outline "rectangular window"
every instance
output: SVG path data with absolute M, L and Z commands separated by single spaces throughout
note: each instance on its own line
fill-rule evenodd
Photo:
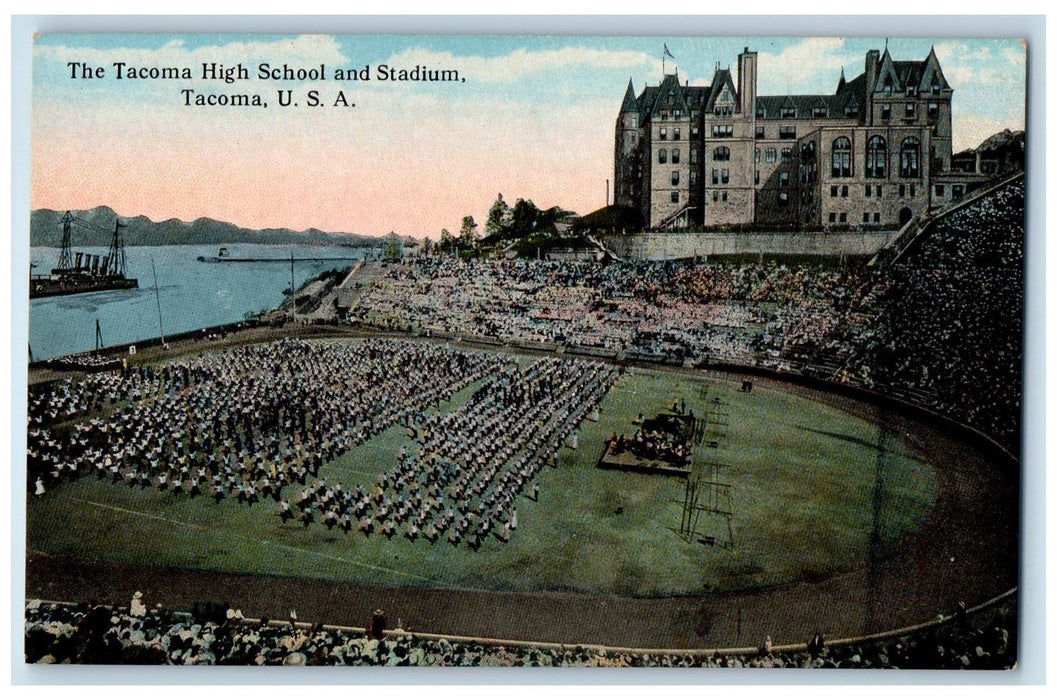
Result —
M 765 163 L 772 163 L 776 162 L 777 158 L 777 149 L 771 148 L 767 148 L 764 153 L 765 157 Z
M 680 161 L 680 149 L 676 148 L 672 150 L 672 163 L 677 165 Z
M 699 136 L 699 127 L 695 126 L 694 126 L 692 127 L 691 128 L 691 136 L 695 138 Z
M 845 107 L 845 117 L 854 117 L 858 115 L 858 108 L 856 104 L 850 104 Z
M 883 197 L 882 196 L 882 186 L 877 184 L 876 189 L 876 196 L 879 198 Z
M 836 219 L 836 213 L 834 212 L 830 212 L 828 216 L 828 219 L 830 223 L 835 223 Z
M 779 139 L 796 139 L 796 126 L 779 126 Z
M 761 152 L 759 148 L 755 149 L 754 158 L 754 162 L 759 163 L 761 158 Z
M 869 223 L 870 217 L 869 213 L 867 212 L 863 212 L 863 223 L 865 224 Z
M 673 140 L 680 140 L 681 138 L 681 130 L 679 127 L 675 127 L 674 129 L 673 127 Z
M 890 120 L 891 116 L 891 106 L 887 104 L 881 106 L 881 118 L 884 122 Z
M 713 201 L 716 202 L 718 201 L 718 193 L 717 191 L 713 191 Z
M 689 185 L 693 188 L 696 184 L 697 180 L 695 171 L 691 171 L 689 174 Z
M 789 174 L 783 171 L 779 173 L 779 185 L 782 189 L 788 187 L 789 181 Z
M 934 102 L 929 102 L 927 108 L 927 116 L 929 120 L 935 120 L 939 119 L 939 104 Z
M 837 197 L 838 195 L 838 186 L 835 185 L 830 187 L 830 196 L 833 197 Z
M 757 126 L 755 129 L 755 138 L 760 139 L 765 139 L 765 127 L 761 126 Z
M 964 194 L 964 185 L 952 185 L 952 198 L 956 199 L 960 199 Z
M 679 193 L 678 191 L 675 191 L 671 192 L 671 202 L 674 203 L 678 203 L 679 201 Z
M 729 184 L 729 169 L 722 169 L 721 174 L 721 180 L 722 184 Z
M 914 119 L 916 115 L 916 107 L 914 103 L 906 103 L 905 108 L 905 119 Z
M 911 183 L 913 184 L 910 184 L 910 194 L 911 198 L 916 196 L 916 191 L 915 184 Z
M 665 127 L 660 127 L 659 132 L 659 140 L 667 140 L 667 128 Z
M 785 119 L 788 118 L 796 118 L 796 111 L 795 107 L 782 107 L 780 113 L 781 118 Z
M 713 124 L 712 129 L 712 136 L 715 138 L 727 138 L 733 136 L 733 125 L 729 124 Z
M 756 116 L 758 119 L 762 119 L 766 118 L 766 113 L 764 108 L 760 107 L 758 107 L 756 112 Z
M 690 164 L 697 164 L 697 148 L 690 148 Z
M 828 111 L 826 107 L 815 107 L 813 109 L 812 116 L 815 118 L 824 118 L 828 116 Z
M 792 148 L 783 148 L 781 151 L 781 163 L 790 163 L 792 160 Z
M 880 223 L 880 213 L 876 211 L 873 215 L 873 221 L 875 224 Z
M 905 185 L 900 183 L 899 188 L 899 197 L 901 198 L 905 197 Z
M 872 195 L 872 186 L 868 184 L 864 186 L 864 196 L 867 197 L 871 197 Z
M 842 223 L 846 223 L 847 221 L 847 213 L 842 211 L 839 215 L 839 222 Z
M 718 170 L 714 169 L 711 172 L 711 181 L 713 185 L 719 185 L 719 174 Z
M 944 196 L 945 192 L 944 185 L 935 185 L 935 196 L 940 197 Z
M 757 169 L 754 174 L 754 184 L 758 186 L 760 183 L 760 173 Z
M 841 197 L 845 197 L 844 198 L 848 197 L 849 191 L 849 189 L 847 185 L 843 185 L 841 188 Z
M 724 191 L 721 195 L 721 199 L 725 202 L 728 201 L 728 193 Z
M 673 187 L 679 185 L 680 174 L 681 173 L 677 170 L 671 172 L 671 184 Z
M 659 149 L 658 154 L 658 163 L 662 164 L 667 163 L 667 149 Z

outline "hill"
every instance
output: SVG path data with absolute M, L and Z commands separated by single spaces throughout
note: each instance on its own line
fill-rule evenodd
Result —
M 233 244 L 234 243 L 379 246 L 382 239 L 358 234 L 328 233 L 315 229 L 295 231 L 286 228 L 254 230 L 207 218 L 200 218 L 190 222 L 173 219 L 155 222 L 144 216 L 122 217 L 109 207 L 102 206 L 89 210 L 72 211 L 73 216 L 91 226 L 76 226 L 73 235 L 74 246 L 109 246 L 115 220 L 119 218 L 126 226 L 122 232 L 127 246 L 196 245 Z M 31 213 L 30 230 L 30 246 L 61 246 L 63 212 L 40 208 Z

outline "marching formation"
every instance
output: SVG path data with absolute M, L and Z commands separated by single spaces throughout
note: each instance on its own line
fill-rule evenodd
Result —
M 463 543 L 476 549 L 490 534 L 505 542 L 517 527 L 516 497 L 531 484 L 534 499 L 539 492 L 533 478 L 581 421 L 595 408 L 618 376 L 616 369 L 602 364 L 542 358 L 523 370 L 512 361 L 487 377 L 460 410 L 413 415 L 407 431 L 417 439 L 414 456 L 402 449 L 391 469 L 379 475 L 371 488 L 328 486 L 323 479 L 301 490 L 293 506 L 285 501 L 278 504 L 283 521 L 295 519 L 307 525 L 317 518 L 327 526 L 369 535 L 375 531 L 389 538 L 399 534 L 413 541 L 420 537 L 434 543 L 444 536 L 451 545 Z
M 506 542 L 517 525 L 515 498 L 531 483 L 542 466 L 604 396 L 619 374 L 615 368 L 596 362 L 541 358 L 525 368 L 496 354 L 447 349 L 433 344 L 380 339 L 354 343 L 315 343 L 285 340 L 267 345 L 249 346 L 184 359 L 162 366 L 92 374 L 76 381 L 67 379 L 34 392 L 29 401 L 28 470 L 31 492 L 41 496 L 57 484 L 90 475 L 125 485 L 250 504 L 273 498 L 283 521 L 319 522 L 330 528 L 439 540 L 476 547 L 491 534 Z M 322 465 L 392 426 L 404 426 L 417 443 L 413 456 L 405 449 L 372 486 L 344 488 L 318 477 Z M 462 408 L 444 413 L 435 407 L 474 383 L 480 385 Z M 295 496 L 284 488 L 300 484 Z

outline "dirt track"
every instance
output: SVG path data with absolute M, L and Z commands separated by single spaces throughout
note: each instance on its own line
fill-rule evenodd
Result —
M 148 602 L 185 610 L 198 601 L 230 602 L 250 617 L 285 619 L 294 608 L 300 620 L 363 627 L 374 609 L 385 610 L 389 625 L 422 632 L 568 643 L 587 643 L 648 648 L 725 648 L 760 645 L 768 634 L 776 644 L 805 642 L 817 628 L 830 639 L 867 634 L 923 622 L 956 611 L 960 600 L 971 606 L 1017 585 L 1019 479 L 979 450 L 937 428 L 868 403 L 792 385 L 753 378 L 757 382 L 801 394 L 887 426 L 893 436 L 912 445 L 937 472 L 936 502 L 925 524 L 889 559 L 823 579 L 744 594 L 714 594 L 652 599 L 548 593 L 525 594 L 368 586 L 326 581 L 169 569 L 55 557 L 31 552 L 27 557 L 26 597 L 74 601 L 99 600 L 125 605 L 137 589 Z

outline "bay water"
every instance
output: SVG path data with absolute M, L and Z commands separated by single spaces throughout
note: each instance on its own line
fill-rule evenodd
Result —
M 211 257 L 218 255 L 218 246 L 126 247 L 127 276 L 138 280 L 138 288 L 34 299 L 29 302 L 29 346 L 36 361 L 96 348 L 96 319 L 99 323 L 104 346 L 121 345 L 241 321 L 247 317 L 279 306 L 291 284 L 291 258 L 344 258 L 325 262 L 294 261 L 293 266 L 294 288 L 325 271 L 349 267 L 365 253 L 361 248 L 320 246 L 233 244 L 225 246 L 231 258 L 263 258 L 270 262 L 241 262 L 219 263 L 198 261 L 198 256 Z M 48 274 L 58 261 L 59 248 L 34 247 L 30 249 L 31 275 Z M 103 256 L 108 252 L 106 248 L 84 247 L 74 251 Z M 155 279 L 151 264 L 152 257 L 157 277 L 157 301 L 155 294 Z

